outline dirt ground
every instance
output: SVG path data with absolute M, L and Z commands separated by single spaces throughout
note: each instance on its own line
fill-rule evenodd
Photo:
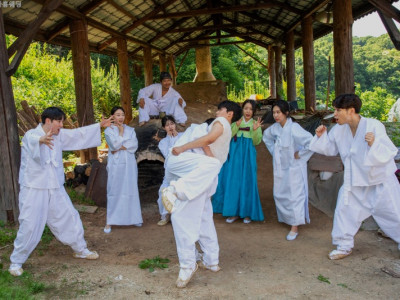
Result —
M 89 247 L 98 251 L 101 258 L 95 262 L 73 259 L 71 249 L 54 240 L 44 256 L 32 255 L 24 267 L 41 280 L 65 287 L 78 286 L 82 293 L 79 297 L 105 299 L 245 299 L 400 299 L 400 279 L 393 278 L 379 270 L 385 263 L 399 259 L 397 245 L 392 241 L 378 236 L 375 231 L 365 231 L 357 233 L 354 251 L 348 258 L 338 261 L 328 261 L 327 254 L 332 248 L 330 236 L 332 220 L 310 206 L 311 224 L 300 228 L 300 233 L 297 239 L 291 242 L 286 241 L 285 237 L 289 229 L 287 225 L 278 223 L 272 193 L 271 158 L 264 146 L 260 145 L 258 149 L 258 183 L 266 221 L 247 224 L 240 222 L 227 224 L 222 216 L 218 215 L 214 217 L 220 245 L 220 265 L 223 269 L 217 273 L 199 269 L 186 289 L 177 289 L 174 285 L 179 269 L 173 233 L 171 225 L 160 227 L 156 225 L 158 218 L 158 208 L 155 201 L 146 201 L 143 205 L 144 224 L 142 228 L 130 227 L 113 227 L 112 233 L 108 235 L 102 233 L 106 215 L 105 209 L 100 209 L 94 214 L 81 214 Z M 158 256 L 171 259 L 168 269 L 162 270 L 158 269 L 153 273 L 138 268 L 138 263 L 144 259 Z M 71 298 L 66 287 L 66 293 L 53 296 L 56 298 Z M 327 279 L 330 283 L 325 282 L 323 278 Z
M 330 235 L 332 224 L 332 219 L 310 206 L 311 224 L 301 227 L 299 236 L 295 241 L 289 242 L 285 239 L 289 226 L 277 222 L 277 217 L 272 195 L 272 167 L 271 158 L 264 145 L 258 145 L 258 178 L 259 190 L 266 221 L 247 224 L 238 221 L 228 225 L 220 214 L 214 216 L 220 247 L 220 265 L 223 269 L 217 273 L 205 270 L 198 270 L 186 289 L 176 289 L 175 283 L 179 270 L 178 261 L 173 233 L 171 225 L 160 227 L 156 224 L 159 218 L 155 195 L 157 191 L 141 193 L 144 223 L 143 227 L 113 227 L 111 235 L 103 234 L 107 211 L 101 207 L 95 214 L 81 214 L 85 229 L 85 235 L 90 249 L 97 250 L 101 257 L 96 262 L 74 259 L 70 248 L 56 241 L 52 242 L 48 250 L 40 257 L 36 251 L 23 266 L 38 279 L 62 287 L 63 293 L 58 292 L 48 297 L 65 299 L 77 297 L 92 299 L 363 299 L 399 299 L 400 291 L 400 280 L 383 273 L 380 269 L 386 264 L 399 259 L 399 252 L 395 243 L 391 240 L 380 237 L 375 231 L 362 231 L 357 234 L 353 254 L 347 258 L 339 261 L 330 261 L 327 257 L 328 252 L 333 249 Z M 170 259 L 169 268 L 151 273 L 138 267 L 139 261 L 157 256 Z M 71 289 L 81 291 L 73 294 Z

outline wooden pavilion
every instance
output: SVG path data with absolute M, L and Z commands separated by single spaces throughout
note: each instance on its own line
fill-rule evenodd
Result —
M 20 152 L 16 111 L 10 77 L 14 74 L 33 39 L 71 48 L 74 72 L 77 110 L 79 124 L 90 124 L 94 122 L 90 69 L 90 52 L 97 52 L 118 57 L 121 97 L 121 104 L 127 112 L 127 118 L 132 119 L 132 108 L 130 90 L 128 60 L 143 60 L 146 86 L 152 83 L 152 66 L 157 60 L 161 71 L 166 70 L 168 61 L 170 71 L 176 79 L 175 57 L 191 48 L 196 48 L 197 80 L 212 80 L 209 47 L 230 44 L 253 43 L 268 49 L 268 67 L 271 97 L 278 97 L 282 87 L 282 54 L 286 55 L 287 100 L 296 100 L 294 52 L 297 47 L 303 48 L 305 101 L 307 110 L 315 109 L 315 85 L 313 40 L 333 31 L 335 75 L 335 94 L 354 92 L 352 48 L 352 24 L 354 20 L 374 11 L 378 12 L 396 48 L 400 50 L 400 34 L 392 20 L 400 21 L 400 11 L 391 5 L 395 0 L 212 0 L 39 0 L 7 1 L 0 0 L 0 129 L 0 168 L 3 174 L 0 183 L 0 220 L 4 215 L 9 222 L 18 218 L 18 175 Z M 10 47 L 6 47 L 5 34 L 12 34 L 19 37 Z M 235 41 L 226 38 L 238 37 Z M 98 154 L 93 150 L 92 158 Z

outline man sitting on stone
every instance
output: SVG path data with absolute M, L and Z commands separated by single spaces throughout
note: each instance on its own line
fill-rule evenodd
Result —
M 184 111 L 186 104 L 179 93 L 171 87 L 172 81 L 171 75 L 167 72 L 161 72 L 160 77 L 160 83 L 153 84 L 141 89 L 138 94 L 139 112 L 139 126 L 143 126 L 147 122 L 148 122 L 151 116 L 159 116 L 159 114 L 163 112 L 167 115 L 171 115 L 175 118 L 176 122 L 184 127 L 187 117 Z

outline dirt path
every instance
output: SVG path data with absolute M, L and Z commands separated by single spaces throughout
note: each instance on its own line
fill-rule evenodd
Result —
M 329 261 L 326 254 L 332 249 L 330 235 L 332 220 L 315 209 L 311 208 L 311 224 L 302 228 L 297 239 L 291 243 L 284 239 L 290 227 L 278 223 L 272 196 L 271 158 L 262 144 L 258 147 L 259 185 L 266 221 L 262 223 L 253 222 L 247 225 L 240 222 L 228 225 L 219 214 L 214 217 L 220 245 L 220 263 L 222 270 L 218 273 L 202 270 L 198 271 L 186 289 L 178 290 L 174 285 L 179 269 L 174 239 L 171 225 L 157 227 L 158 209 L 155 201 L 143 204 L 144 227 L 140 228 L 133 227 L 119 228 L 114 227 L 111 235 L 105 235 L 102 230 L 105 223 L 105 209 L 101 209 L 94 215 L 82 214 L 86 237 L 90 248 L 98 251 L 101 258 L 97 261 L 84 261 L 73 259 L 69 248 L 54 240 L 44 256 L 33 255 L 24 267 L 42 280 L 61 286 L 65 285 L 65 294 L 54 296 L 61 298 L 69 298 L 77 296 L 67 291 L 70 289 L 81 290 L 80 297 L 102 299 L 174 299 L 178 298 L 193 299 L 326 299 L 398 299 L 400 294 L 400 279 L 393 278 L 379 270 L 385 263 L 399 258 L 397 246 L 393 241 L 379 237 L 375 232 L 360 232 L 356 237 L 356 246 L 352 255 L 342 261 Z M 152 273 L 138 268 L 139 261 L 158 255 L 171 259 L 170 267 L 165 270 L 157 270 Z M 327 277 L 330 283 L 324 282 Z

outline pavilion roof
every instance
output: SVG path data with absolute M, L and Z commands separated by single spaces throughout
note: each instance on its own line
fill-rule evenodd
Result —
M 160 53 L 177 55 L 188 49 L 195 47 L 212 36 L 211 44 L 224 44 L 233 40 L 237 43 L 251 42 L 264 47 L 284 40 L 286 31 L 294 30 L 296 47 L 301 46 L 301 20 L 306 16 L 313 16 L 316 21 L 318 14 L 332 10 L 332 0 L 268 0 L 262 1 L 250 0 L 93 0 L 66 0 L 43 24 L 34 39 L 69 47 L 70 43 L 69 20 L 75 18 L 85 18 L 88 25 L 88 35 L 91 51 L 112 55 L 117 55 L 117 47 L 116 38 L 121 37 L 128 41 L 128 52 L 132 58 L 140 59 L 143 55 L 143 47 L 151 47 L 154 54 Z M 37 16 L 46 0 L 27 0 L 21 2 L 21 7 L 2 7 L 6 32 L 18 36 Z M 375 10 L 368 0 L 352 0 L 353 14 L 355 20 Z M 315 39 L 332 31 L 332 25 L 314 21 L 313 26 Z

